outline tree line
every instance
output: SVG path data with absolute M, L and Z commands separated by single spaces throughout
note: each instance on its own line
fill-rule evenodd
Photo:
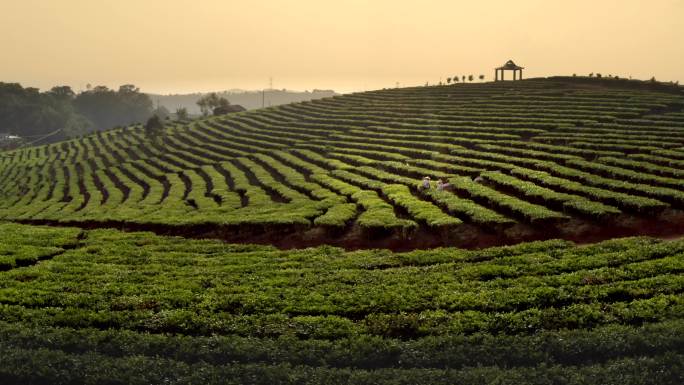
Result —
M 89 87 L 84 92 L 76 93 L 68 86 L 57 86 L 43 92 L 33 87 L 23 87 L 17 83 L 0 83 L 0 134 L 7 134 L 22 137 L 27 142 L 52 134 L 45 141 L 53 142 L 79 136 L 94 131 L 146 121 L 150 116 L 157 115 L 164 118 L 170 114 L 165 108 L 155 109 L 150 97 L 131 84 L 121 85 L 117 91 L 104 86 Z
M 466 82 L 466 80 L 470 82 L 471 82 L 475 79 L 474 75 L 462 75 L 460 78 L 461 83 L 462 82 Z M 448 77 L 447 80 L 446 78 L 447 84 L 449 84 L 453 82 L 455 83 L 459 82 L 459 76 L 458 75 L 453 77 L 454 78 Z M 479 80 L 482 81 L 485 79 L 485 75 L 480 74 L 478 77 Z
M 473 74 L 469 75 L 460 75 L 462 76 L 457 75 L 452 77 L 447 77 L 446 80 L 446 84 L 455 84 L 459 82 L 459 81 L 465 83 L 466 81 L 470 82 L 474 81 L 476 77 Z M 476 78 L 481 81 L 485 81 L 486 76 L 481 74 Z M 444 84 L 441 79 L 437 85 L 444 85 Z M 425 86 L 429 86 L 431 82 L 426 82 Z M 398 86 L 399 82 L 398 84 L 397 82 L 397 88 Z

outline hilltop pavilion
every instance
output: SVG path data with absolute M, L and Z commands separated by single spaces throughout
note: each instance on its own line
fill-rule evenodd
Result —
M 504 72 L 508 70 L 513 71 L 513 80 L 522 80 L 522 71 L 524 68 L 517 65 L 511 60 L 508 60 L 504 65 L 495 69 L 495 81 L 504 80 Z M 518 79 L 516 79 L 516 73 L 519 72 Z M 501 77 L 499 80 L 499 71 L 501 73 Z

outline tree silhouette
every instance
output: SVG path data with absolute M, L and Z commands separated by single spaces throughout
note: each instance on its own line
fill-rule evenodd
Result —
M 451 82 L 451 77 L 448 77 L 446 80 L 447 84 L 450 84 Z
M 144 127 L 145 136 L 151 140 L 158 140 L 163 134 L 164 130 L 164 126 L 161 119 L 156 115 L 154 115 L 148 119 Z
M 68 86 L 54 86 L 56 87 L 52 87 L 48 94 L 52 95 L 59 99 L 61 99 L 72 100 L 76 95 L 72 89 Z
M 468 81 L 472 82 L 474 80 L 474 76 L 472 75 L 468 75 Z
M 164 120 L 168 119 L 171 113 L 170 112 L 165 106 L 160 105 L 160 106 L 156 108 L 152 111 L 153 115 L 157 115 L 160 119 Z
M 196 103 L 200 108 L 201 112 L 203 116 L 208 116 L 210 109 L 208 101 L 205 97 L 201 97 Z
M 199 99 L 196 103 L 200 108 L 203 115 L 206 116 L 218 108 L 225 108 L 231 104 L 225 97 L 219 97 L 215 92 L 209 93 L 211 94 L 206 95 Z
M 485 75 L 481 74 L 479 76 L 479 80 L 484 81 L 485 79 Z
M 188 113 L 187 108 L 183 107 L 178 107 L 175 112 L 176 116 L 177 119 L 181 121 L 187 121 L 189 116 L 188 117 Z

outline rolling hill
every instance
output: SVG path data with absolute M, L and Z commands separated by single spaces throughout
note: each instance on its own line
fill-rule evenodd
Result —
M 151 136 L 141 125 L 111 130 L 74 140 L 0 153 L 0 382 L 43 384 L 438 384 L 680 384 L 684 370 L 684 240 L 661 240 L 684 235 L 684 96 L 679 88 L 603 79 L 550 78 L 523 81 L 380 90 L 191 121 L 168 123 L 161 136 Z M 433 182 L 442 177 L 451 187 L 441 192 Z M 424 175 L 433 178 L 430 190 L 420 188 Z M 604 240 L 625 235 L 643 236 Z
M 628 88 L 620 82 L 579 82 L 567 77 L 522 81 L 381 90 L 334 97 L 182 123 L 168 124 L 162 137 L 148 138 L 141 126 L 126 127 L 55 144 L 0 154 L 0 218 L 28 223 L 67 224 L 91 228 L 111 226 L 169 234 L 217 237 L 232 241 L 261 242 L 287 247 L 333 244 L 348 247 L 386 247 L 401 249 L 444 245 L 483 246 L 557 237 L 585 241 L 639 234 L 671 236 L 682 233 L 684 198 L 684 97 L 678 87 L 669 92 Z M 433 183 L 439 178 L 450 181 L 451 191 L 438 191 Z M 423 176 L 432 176 L 433 188 L 423 191 L 419 185 Z

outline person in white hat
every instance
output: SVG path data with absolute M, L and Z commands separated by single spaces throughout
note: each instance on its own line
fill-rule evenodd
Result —
M 425 176 L 422 181 L 422 188 L 426 190 L 429 189 L 430 189 L 430 178 L 429 176 Z

